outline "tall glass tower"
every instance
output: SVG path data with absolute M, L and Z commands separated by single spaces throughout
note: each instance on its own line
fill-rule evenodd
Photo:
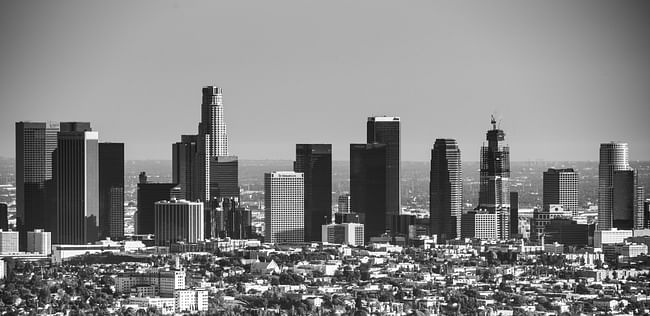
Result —
M 481 146 L 480 167 L 480 176 L 479 209 L 487 211 L 489 213 L 496 213 L 498 220 L 498 237 L 501 239 L 508 239 L 510 230 L 509 228 L 510 210 L 509 193 L 510 161 L 509 148 L 505 143 L 505 135 L 504 131 L 498 128 L 495 118 L 492 116 L 491 121 L 492 129 L 487 132 L 487 146 Z
M 16 122 L 16 129 L 16 208 L 16 224 L 20 234 L 20 250 L 26 250 L 27 232 L 39 228 L 51 231 L 52 227 L 51 223 L 56 209 L 53 175 L 53 153 L 57 146 L 57 134 L 59 130 L 59 124 L 50 122 Z
M 623 142 L 611 142 L 609 143 L 601 143 L 600 148 L 599 173 L 598 200 L 598 230 L 608 230 L 613 228 L 614 196 L 614 175 L 616 171 L 625 171 L 632 170 L 629 164 L 629 151 L 628 144 Z
M 430 185 L 430 233 L 438 235 L 439 240 L 443 241 L 460 237 L 461 231 L 462 197 L 462 182 L 461 153 L 455 139 L 436 139 L 431 154 Z
M 367 144 L 386 144 L 386 188 L 385 192 L 386 204 L 388 215 L 399 215 L 401 204 L 400 177 L 400 163 L 401 159 L 400 142 L 400 117 L 389 117 L 384 116 L 380 117 L 369 117 L 367 123 Z
M 331 222 L 331 209 L 332 203 L 331 199 L 332 191 L 332 151 L 331 144 L 296 144 L 296 159 L 294 163 L 294 172 L 299 172 L 304 173 L 304 190 L 305 208 L 304 213 L 305 237 L 305 241 L 320 241 L 322 237 L 321 230 L 321 226 Z
M 84 244 L 96 241 L 99 236 L 99 175 L 98 152 L 98 133 L 91 130 L 89 122 L 68 122 L 61 124 L 58 136 L 58 144 L 55 154 L 55 174 L 57 193 L 57 209 L 55 221 L 56 225 L 52 235 L 53 243 L 68 244 Z

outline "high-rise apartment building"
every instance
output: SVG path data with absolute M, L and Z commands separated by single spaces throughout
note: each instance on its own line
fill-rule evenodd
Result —
M 48 230 L 53 228 L 54 215 L 56 211 L 56 194 L 53 184 L 53 153 L 57 146 L 57 134 L 59 130 L 59 124 L 51 122 L 17 122 L 15 126 L 16 130 L 16 154 L 16 226 L 21 236 L 21 249 L 26 250 L 26 232 L 38 228 L 44 228 Z
M 484 210 L 490 213 L 497 214 L 498 225 L 497 225 L 499 239 L 508 239 L 510 231 L 509 227 L 510 217 L 509 187 L 510 169 L 510 159 L 509 148 L 505 143 L 505 135 L 504 131 L 497 127 L 497 121 L 492 117 L 491 121 L 492 129 L 487 132 L 487 146 L 482 146 L 480 160 L 480 181 L 479 202 L 478 209 Z
M 399 215 L 401 206 L 400 172 L 401 164 L 400 135 L 400 117 L 389 117 L 383 116 L 381 117 L 369 117 L 367 123 L 367 144 L 373 144 L 377 143 L 386 145 L 386 159 L 385 163 L 386 169 L 386 187 L 384 195 L 386 199 L 386 209 L 389 215 Z
M 570 168 L 564 169 L 556 169 L 550 168 L 545 172 L 543 174 L 543 209 L 547 211 L 550 205 L 562 205 L 565 211 L 570 211 L 574 217 L 578 215 L 578 201 L 579 179 L 577 172 Z
M 99 217 L 100 229 L 99 234 L 101 239 L 108 237 L 112 239 L 119 239 L 124 237 L 124 143 L 99 143 Z
M 172 199 L 169 201 L 159 201 L 155 203 L 154 230 L 156 245 L 163 246 L 169 246 L 173 243 L 179 242 L 192 243 L 196 243 L 204 240 L 204 220 L 203 203 Z
M 379 236 L 385 233 L 390 224 L 389 217 L 393 216 L 388 212 L 387 199 L 384 198 L 386 193 L 387 169 L 386 163 L 387 149 L 387 144 L 350 144 L 350 185 L 351 207 L 353 212 L 364 214 L 365 220 L 365 225 L 364 229 L 366 240 L 374 236 Z
M 57 137 L 57 148 L 55 152 L 55 173 L 57 196 L 57 207 L 56 216 L 54 221 L 56 225 L 53 230 L 53 244 L 84 244 L 98 240 L 99 229 L 99 176 L 98 153 L 98 133 L 90 129 L 90 123 L 84 122 L 66 122 L 60 124 L 60 131 Z
M 321 235 L 318 229 L 323 225 L 331 222 L 331 209 L 332 203 L 331 199 L 332 185 L 332 151 L 331 144 L 296 144 L 296 159 L 294 162 L 294 172 L 304 173 L 304 189 L 305 207 L 304 215 L 305 235 L 305 241 L 321 241 Z
M 265 173 L 265 242 L 275 243 L 294 242 L 304 242 L 304 177 L 303 173 L 299 173 L 287 171 L 278 171 L 280 172 Z
M 615 227 L 613 214 L 614 212 L 614 172 L 619 171 L 633 170 L 629 164 L 629 149 L 627 143 L 619 142 L 611 142 L 609 143 L 601 143 L 600 148 L 599 173 L 598 200 L 598 230 L 608 230 Z
M 436 139 L 431 154 L 430 183 L 430 233 L 438 235 L 438 240 L 444 241 L 460 237 L 461 233 L 462 193 L 462 183 L 461 152 L 455 139 Z

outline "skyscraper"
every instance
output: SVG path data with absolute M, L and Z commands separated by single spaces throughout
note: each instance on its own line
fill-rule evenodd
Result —
M 222 96 L 222 90 L 215 86 L 207 86 L 202 89 L 201 121 L 199 125 L 199 132 L 197 136 L 198 146 L 198 152 L 197 164 L 199 168 L 197 187 L 199 198 L 206 202 L 211 201 L 210 191 L 211 179 L 210 164 L 211 159 L 216 156 L 228 156 L 228 148 L 226 126 L 224 118 Z
M 645 197 L 644 187 L 638 185 L 638 175 L 636 170 L 620 170 L 613 173 L 613 201 L 612 223 L 613 227 L 621 230 L 640 229 L 644 228 L 644 218 L 645 220 L 643 205 Z
M 370 144 L 378 143 L 386 145 L 386 186 L 385 193 L 387 212 L 391 215 L 399 215 L 401 204 L 400 177 L 401 156 L 400 143 L 400 117 L 384 117 L 369 117 L 367 123 L 367 143 Z
M 161 246 L 168 246 L 174 243 L 181 241 L 188 243 L 195 243 L 204 239 L 203 213 L 203 203 L 197 202 L 191 202 L 184 200 L 171 199 L 170 201 L 160 201 L 156 202 L 154 208 L 155 212 L 154 218 L 155 244 Z
M 480 166 L 480 180 L 479 203 L 478 208 L 488 212 L 497 214 L 498 225 L 497 226 L 499 239 L 508 239 L 510 231 L 509 229 L 510 213 L 509 192 L 510 162 L 509 148 L 505 143 L 505 135 L 504 131 L 498 128 L 496 120 L 492 117 L 491 121 L 492 129 L 487 132 L 487 146 L 483 145 L 481 149 Z
M 238 200 L 240 196 L 240 192 L 238 178 L 238 156 L 216 156 L 210 158 L 210 196 L 214 199 L 220 200 L 228 198 L 235 198 Z
M 304 242 L 304 174 L 287 171 L 278 171 L 280 172 L 265 173 L 265 242 L 275 243 L 290 242 Z
M 59 124 L 50 122 L 16 122 L 16 226 L 20 232 L 21 250 L 26 250 L 27 232 L 37 228 L 43 228 L 50 231 L 53 227 L 52 222 L 56 212 L 55 193 L 47 187 L 53 188 L 53 166 L 52 162 L 53 152 L 57 146 L 57 134 L 59 130 Z
M 563 205 L 563 210 L 572 212 L 572 216 L 576 216 L 578 211 L 578 191 L 579 185 L 578 174 L 572 168 L 562 169 L 556 169 L 550 168 L 545 172 L 543 174 L 543 209 L 548 210 L 550 205 Z
M 8 230 L 8 208 L 7 204 L 3 203 L 0 203 L 0 229 L 4 230 Z
M 195 200 L 200 199 L 197 188 L 198 186 L 199 173 L 197 161 L 198 148 L 197 135 L 181 135 L 181 142 L 174 143 L 172 146 L 172 182 L 178 184 L 181 189 L 183 197 L 189 200 Z
M 510 192 L 510 232 L 511 236 L 518 235 L 519 233 L 519 213 L 518 192 Z
M 305 241 L 320 241 L 322 237 L 320 230 L 321 226 L 331 221 L 331 212 L 332 172 L 332 153 L 331 144 L 296 144 L 296 159 L 294 163 L 294 171 L 299 172 L 304 174 L 304 186 L 305 208 L 304 216 L 305 232 Z
M 57 210 L 55 220 L 56 226 L 53 230 L 53 244 L 84 244 L 98 240 L 99 230 L 99 177 L 98 154 L 98 133 L 91 130 L 89 122 L 66 122 L 60 124 L 60 131 L 57 138 L 57 148 L 55 152 L 55 174 L 57 193 Z
M 461 236 L 462 192 L 462 182 L 461 153 L 455 139 L 436 139 L 431 154 L 430 185 L 430 233 L 438 235 L 438 240 L 444 241 Z
M 598 230 L 608 230 L 613 228 L 614 194 L 614 171 L 620 171 L 631 170 L 629 163 L 629 151 L 627 143 L 617 142 L 612 142 L 608 143 L 601 143 L 600 148 L 599 173 L 598 200 Z
M 650 228 L 650 199 L 643 201 L 643 228 Z
M 387 144 L 350 144 L 350 186 L 351 208 L 353 212 L 364 214 L 365 220 L 365 225 L 364 232 L 367 240 L 373 236 L 379 236 L 385 233 L 390 224 L 389 219 L 392 215 L 388 211 L 386 195 L 387 169 L 386 159 L 387 155 Z
M 178 199 L 182 194 L 181 189 L 176 183 L 148 183 L 146 175 L 144 172 L 140 174 L 140 182 L 137 186 L 137 208 L 135 224 L 135 229 L 137 234 L 154 234 L 155 230 L 155 203 L 162 200 Z
M 108 237 L 114 239 L 118 239 L 124 237 L 124 143 L 99 143 L 99 216 L 100 230 L 99 234 L 102 239 Z

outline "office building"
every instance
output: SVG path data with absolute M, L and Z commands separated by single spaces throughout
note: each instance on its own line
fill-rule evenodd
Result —
M 574 217 L 578 215 L 578 202 L 579 180 L 578 174 L 572 168 L 562 169 L 555 169 L 551 168 L 543 173 L 543 209 L 548 209 L 550 205 L 562 205 L 565 211 L 570 211 Z
M 104 239 L 109 236 L 112 240 L 124 238 L 124 143 L 99 143 L 99 207 L 100 239 Z
M 232 198 L 239 199 L 240 195 L 240 191 L 238 179 L 238 156 L 217 156 L 210 158 L 210 194 L 213 200 L 232 199 Z
M 99 176 L 98 153 L 98 133 L 90 129 L 90 123 L 84 122 L 61 122 L 57 140 L 57 148 L 54 155 L 55 159 L 55 173 L 57 196 L 57 208 L 55 220 L 55 226 L 52 232 L 53 243 L 60 244 L 84 244 L 93 242 L 99 239 Z
M 510 231 L 509 227 L 510 217 L 509 187 L 510 169 L 510 159 L 509 148 L 505 143 L 505 135 L 504 131 L 497 127 L 497 121 L 492 117 L 491 121 L 492 129 L 487 132 L 487 146 L 482 146 L 480 160 L 480 181 L 479 202 L 478 209 L 497 214 L 499 237 L 501 239 L 508 239 Z
M 51 232 L 47 232 L 40 229 L 35 230 L 27 233 L 27 251 L 30 252 L 37 253 L 45 255 L 50 255 L 52 252 L 52 246 Z
M 533 218 L 531 224 L 531 240 L 541 240 L 545 233 L 545 229 L 547 224 L 553 219 L 560 218 L 567 219 L 571 219 L 572 215 L 571 211 L 564 210 L 563 205 L 549 205 L 547 209 L 539 209 L 535 208 L 533 212 Z
M 228 149 L 227 132 L 224 117 L 222 97 L 222 89 L 215 86 L 207 86 L 202 89 L 201 120 L 197 137 L 198 148 L 197 153 L 198 176 L 197 187 L 197 196 L 203 201 L 208 201 L 212 200 L 210 187 L 212 183 L 210 178 L 212 174 L 210 170 L 212 158 L 218 156 L 228 156 Z
M 567 246 L 574 246 L 585 247 L 589 245 L 589 239 L 590 225 L 584 224 L 579 224 L 574 220 L 567 218 L 552 218 L 545 226 L 544 239 L 546 244 L 558 243 Z
M 239 201 L 233 197 L 229 199 L 224 199 L 222 203 L 222 207 L 224 214 L 223 222 L 225 227 L 225 233 L 223 237 L 229 237 L 235 239 L 245 239 L 252 238 L 253 229 L 252 222 L 252 214 L 250 210 L 239 205 Z
M 338 224 L 347 223 L 361 223 L 361 224 L 365 223 L 365 214 L 363 213 L 351 212 L 345 212 L 343 213 L 339 212 L 334 214 L 335 216 L 335 220 L 334 222 Z
M 386 192 L 387 170 L 386 162 L 387 148 L 386 144 L 350 144 L 350 182 L 351 208 L 353 212 L 365 214 L 364 230 L 366 235 L 366 240 L 373 236 L 379 236 L 385 233 L 390 226 L 388 218 L 392 215 L 388 212 L 387 199 L 383 198 Z
M 304 173 L 304 189 L 305 209 L 304 213 L 305 233 L 305 241 L 321 241 L 321 235 L 318 231 L 321 226 L 331 222 L 331 215 L 332 203 L 331 199 L 332 189 L 332 151 L 331 144 L 296 144 L 296 159 L 294 162 L 294 172 Z
M 174 143 L 172 146 L 172 182 L 177 183 L 181 190 L 183 198 L 194 201 L 200 199 L 197 188 L 199 177 L 199 172 L 197 159 L 198 149 L 197 135 L 181 135 L 181 142 Z
M 321 233 L 323 242 L 354 246 L 364 246 L 364 225 L 357 223 L 344 223 L 342 224 L 328 224 L 322 225 Z
M 180 187 L 174 183 L 148 183 L 146 173 L 142 172 L 140 175 L 140 182 L 137 187 L 137 211 L 135 215 L 135 229 L 137 234 L 154 234 L 155 228 L 155 202 L 174 199 L 180 199 L 183 194 Z
M 614 171 L 627 171 L 632 170 L 629 164 L 629 149 L 627 143 L 617 142 L 611 142 L 609 143 L 604 143 L 600 145 L 599 175 L 598 198 L 598 230 L 608 230 L 615 227 L 613 215 L 614 209 Z
M 489 239 L 498 239 L 500 235 L 498 221 L 498 213 L 492 213 L 471 211 L 461 215 L 461 236 L 464 238 Z
M 594 248 L 600 248 L 606 244 L 612 244 L 623 243 L 626 239 L 634 236 L 633 230 L 619 230 L 615 228 L 608 230 L 598 230 L 594 232 Z
M 265 242 L 274 243 L 291 243 L 304 241 L 304 174 L 288 171 L 278 171 L 280 172 L 265 173 Z
M 49 230 L 53 228 L 54 215 L 56 214 L 56 193 L 53 186 L 53 153 L 57 146 L 57 134 L 59 130 L 59 124 L 50 122 L 17 122 L 15 126 L 16 145 L 16 226 L 20 233 L 22 242 L 20 248 L 25 251 L 27 231 L 37 228 L 43 228 Z
M 520 235 L 519 226 L 519 209 L 518 196 L 518 192 L 510 192 L 510 234 L 512 236 Z
M 0 230 L 0 254 L 15 253 L 19 251 L 19 233 L 15 231 L 8 231 Z
M 209 177 L 210 185 L 210 195 L 211 199 L 205 206 L 205 238 L 214 238 L 219 236 L 219 232 L 225 231 L 225 219 L 229 216 L 228 212 L 235 210 L 222 204 L 232 200 L 239 202 L 240 192 L 238 181 L 238 158 L 235 156 L 216 156 L 210 158 L 210 173 Z
M 342 193 L 338 198 L 338 213 L 350 213 L 351 211 L 351 198 L 349 193 Z
M 462 199 L 462 182 L 461 153 L 455 139 L 436 139 L 431 154 L 430 183 L 430 234 L 434 234 L 438 236 L 438 240 L 443 242 L 460 236 L 461 232 Z
M 385 164 L 386 170 L 385 191 L 384 195 L 386 199 L 386 209 L 388 215 L 399 215 L 401 206 L 400 175 L 401 161 L 400 138 L 400 117 L 389 117 L 384 116 L 380 117 L 368 117 L 367 126 L 367 144 L 386 144 L 386 157 Z
M 650 228 L 650 199 L 643 201 L 643 228 Z
M 203 203 L 172 199 L 169 201 L 161 201 L 155 202 L 154 225 L 155 244 L 159 246 L 168 246 L 176 242 L 195 243 L 204 240 L 204 220 Z
M 636 170 L 622 170 L 613 172 L 613 195 L 612 203 L 613 207 L 612 218 L 613 227 L 619 229 L 643 229 L 645 220 L 644 211 L 644 207 L 645 191 L 643 186 L 638 185 L 638 175 Z
M 0 204 L 0 229 L 4 230 L 8 230 L 9 229 L 8 222 L 8 208 L 7 204 L 1 203 Z

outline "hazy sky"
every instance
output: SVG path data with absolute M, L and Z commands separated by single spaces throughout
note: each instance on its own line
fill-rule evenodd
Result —
M 496 112 L 511 148 L 512 160 L 597 160 L 599 143 L 614 140 L 629 141 L 632 160 L 650 160 L 650 2 L 638 1 L 369 1 L 0 1 L 0 156 L 14 156 L 16 120 L 90 121 L 102 140 L 126 142 L 126 159 L 171 159 L 171 143 L 180 140 L 180 135 L 195 133 L 200 116 L 201 86 L 212 84 L 222 87 L 231 153 L 246 159 L 293 159 L 296 143 L 333 143 L 334 159 L 348 160 L 350 143 L 364 142 L 367 115 L 393 115 L 402 117 L 402 160 L 428 160 L 435 138 L 457 138 L 464 160 L 477 160 L 492 112 Z

